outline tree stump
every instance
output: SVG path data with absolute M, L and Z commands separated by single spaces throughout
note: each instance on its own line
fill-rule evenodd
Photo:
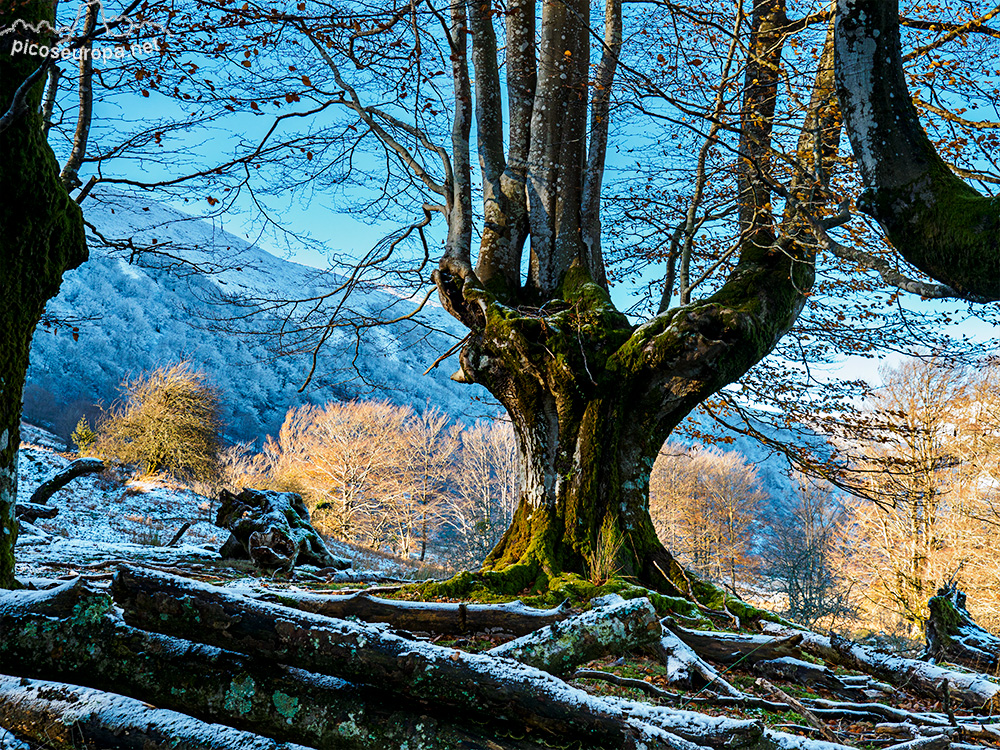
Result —
M 278 572 L 290 572 L 295 565 L 309 564 L 320 567 L 343 569 L 350 567 L 350 561 L 333 555 L 311 524 L 308 511 L 299 494 L 246 488 L 238 496 L 223 489 L 219 496 L 220 507 L 215 521 L 216 525 L 230 531 L 230 537 L 220 551 L 223 558 L 249 559 L 262 569 Z
M 930 613 L 925 629 L 927 644 L 925 657 L 957 664 L 981 672 L 995 673 L 1000 660 L 1000 638 L 977 625 L 965 607 L 966 594 L 953 585 L 945 585 L 928 602 Z

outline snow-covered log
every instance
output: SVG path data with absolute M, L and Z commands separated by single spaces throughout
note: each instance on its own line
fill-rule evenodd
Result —
M 489 655 L 507 657 L 559 676 L 566 675 L 581 665 L 607 654 L 620 654 L 651 645 L 659 640 L 662 628 L 654 608 L 648 599 L 622 600 L 589 611 L 541 629 L 488 651 Z
M 46 504 L 53 494 L 63 488 L 70 482 L 78 477 L 104 471 L 106 466 L 103 460 L 96 458 L 82 458 L 74 461 L 42 483 L 33 493 L 30 498 L 30 502 L 36 504 Z
M 99 690 L 112 691 L 187 715 L 196 715 L 274 739 L 342 750 L 397 750 L 401 747 L 490 747 L 496 750 L 538 750 L 538 745 L 504 737 L 511 728 L 498 721 L 487 727 L 471 726 L 418 705 L 334 677 L 319 675 L 238 653 L 129 627 L 113 613 L 109 596 L 92 590 L 78 579 L 43 592 L 5 592 L 0 598 L 0 671 L 38 679 L 54 676 Z M 0 718 L 7 716 L 0 699 Z
M 298 494 L 246 488 L 238 496 L 223 489 L 219 496 L 220 507 L 215 520 L 216 525 L 229 531 L 231 536 L 221 550 L 223 558 L 251 559 L 257 566 L 267 570 L 289 572 L 297 564 L 308 564 L 323 568 L 347 569 L 351 562 L 332 554 L 311 524 L 308 510 Z
M 569 617 L 569 607 L 563 606 L 546 610 L 529 607 L 518 601 L 501 604 L 477 604 L 397 601 L 380 598 L 361 592 L 352 595 L 318 594 L 277 591 L 269 591 L 253 597 L 333 618 L 353 617 L 366 622 L 386 623 L 399 630 L 450 634 L 501 632 L 517 636 L 525 635 Z
M 52 750 L 75 750 L 82 745 L 127 750 L 307 750 L 303 746 L 279 742 L 257 735 L 217 724 L 210 724 L 173 711 L 155 708 L 138 700 L 97 690 L 54 682 L 33 680 L 0 675 L 0 714 L 6 726 L 19 735 Z
M 328 618 L 242 597 L 216 587 L 125 565 L 118 572 L 111 586 L 116 602 L 124 608 L 126 620 L 136 626 L 201 640 L 220 647 L 370 685 L 406 698 L 452 708 L 487 719 L 499 717 L 526 725 L 539 735 L 564 742 L 581 741 L 589 747 L 628 748 L 674 748 L 689 750 L 696 746 L 727 748 L 743 746 L 777 747 L 766 742 L 760 723 L 593 697 L 546 673 L 505 658 L 463 652 L 401 638 L 365 624 Z
M 862 688 L 847 685 L 826 666 L 816 664 L 792 657 L 783 657 L 776 659 L 762 660 L 753 663 L 752 668 L 754 672 L 770 678 L 784 680 L 808 687 L 818 686 L 844 697 L 855 698 Z
M 34 523 L 38 518 L 49 519 L 54 518 L 58 513 L 59 507 L 29 502 L 20 502 L 15 505 L 15 517 L 20 521 L 30 523 Z
M 736 661 L 749 662 L 801 656 L 802 652 L 799 646 L 803 638 L 802 634 L 794 633 L 784 636 L 772 636 L 696 630 L 690 630 L 677 624 L 671 617 L 664 623 L 673 633 L 703 658 L 728 664 Z
M 894 685 L 904 686 L 907 690 L 921 696 L 939 700 L 943 699 L 945 682 L 952 698 L 969 707 L 995 707 L 1000 701 L 1000 685 L 983 674 L 967 673 L 951 670 L 922 661 L 894 656 L 832 634 L 830 638 L 831 647 L 836 652 L 839 662 L 847 667 L 873 675 Z
M 951 662 L 979 672 L 995 673 L 1000 659 L 1000 638 L 990 633 L 975 623 L 965 606 L 967 596 L 955 586 L 941 588 L 928 602 L 930 614 L 925 629 L 927 644 L 926 655 L 935 660 Z
M 668 682 L 684 687 L 707 687 L 721 694 L 736 697 L 745 697 L 744 693 L 736 688 L 723 678 L 717 670 L 697 655 L 693 649 L 685 643 L 669 629 L 664 626 L 660 640 L 654 644 L 653 650 L 666 667 Z

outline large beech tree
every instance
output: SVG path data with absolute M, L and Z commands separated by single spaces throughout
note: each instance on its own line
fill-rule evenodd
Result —
M 773 183 L 768 166 L 782 47 L 791 25 L 783 0 L 759 2 L 745 22 L 751 28 L 739 112 L 739 217 L 731 233 L 738 243 L 738 259 L 722 286 L 706 298 L 664 311 L 635 326 L 615 306 L 609 294 L 601 242 L 601 195 L 611 118 L 610 107 L 623 39 L 621 0 L 606 1 L 602 38 L 595 46 L 587 0 L 518 1 L 497 15 L 488 4 L 456 2 L 437 20 L 446 25 L 455 101 L 449 148 L 437 147 L 445 178 L 439 182 L 388 131 L 403 125 L 365 101 L 365 91 L 353 88 L 340 71 L 364 33 L 387 35 L 406 13 L 399 10 L 366 27 L 354 20 L 353 33 L 324 32 L 304 22 L 299 27 L 314 43 L 361 122 L 407 163 L 441 203 L 431 207 L 445 216 L 448 238 L 434 278 L 443 306 L 469 329 L 455 380 L 483 384 L 510 412 L 523 457 L 522 495 L 512 525 L 485 562 L 483 576 L 491 585 L 516 591 L 568 573 L 586 574 L 606 534 L 623 539 L 616 563 L 621 573 L 668 592 L 688 592 L 691 584 L 657 538 L 648 513 L 649 476 L 656 455 L 673 428 L 700 402 L 735 380 L 771 351 L 802 309 L 814 280 L 815 230 L 827 195 L 822 188 L 825 160 L 837 151 L 839 125 L 833 88 L 831 34 L 818 61 L 810 102 L 802 119 L 796 167 L 784 186 Z M 482 185 L 472 185 L 471 144 L 477 144 Z M 771 203 L 776 188 L 785 196 L 784 214 L 776 218 Z M 431 137 L 411 125 L 410 134 L 425 145 Z M 502 46 L 495 24 L 504 23 Z M 592 48 L 600 53 L 592 69 Z
M 17 455 L 20 442 L 21 396 L 27 369 L 31 338 L 48 299 L 57 294 L 64 271 L 77 266 L 88 258 L 80 209 L 70 198 L 60 178 L 60 168 L 45 138 L 41 113 L 42 79 L 38 74 L 39 58 L 11 53 L 17 34 L 0 35 L 0 183 L 3 187 L 3 198 L 0 202 L 0 314 L 4 323 L 0 343 L 0 589 L 14 585 L 14 548 L 18 525 L 14 515 L 17 492 Z M 16 21 L 37 25 L 41 20 L 53 21 L 53 4 L 48 0 L 23 0 L 0 3 L 0 29 L 11 29 Z

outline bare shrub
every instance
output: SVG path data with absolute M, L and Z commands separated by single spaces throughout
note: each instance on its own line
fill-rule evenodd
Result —
M 180 478 L 205 480 L 216 476 L 220 439 L 219 396 L 204 374 L 194 370 L 186 362 L 159 368 L 149 373 L 124 381 L 121 387 L 122 397 L 100 420 L 96 428 L 92 451 L 97 456 L 122 464 L 135 466 L 144 474 L 164 472 Z

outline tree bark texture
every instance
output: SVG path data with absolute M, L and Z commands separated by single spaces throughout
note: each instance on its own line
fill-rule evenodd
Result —
M 96 689 L 115 692 L 207 721 L 216 722 L 283 741 L 342 750 L 396 750 L 409 741 L 411 748 L 447 750 L 468 744 L 498 750 L 530 750 L 541 746 L 508 738 L 501 721 L 486 728 L 461 724 L 437 710 L 343 680 L 277 664 L 272 661 L 129 627 L 111 612 L 111 599 L 76 580 L 43 592 L 10 592 L 0 597 L 0 672 L 31 678 L 67 680 Z M 3 713 L 4 699 L 0 697 L 0 717 Z
M 902 64 L 898 0 L 838 0 L 836 40 L 836 71 L 837 87 L 845 125 L 867 189 L 857 206 L 878 220 L 895 248 L 914 266 L 963 295 L 980 300 L 1000 299 L 1000 201 L 981 195 L 954 174 L 937 153 L 921 124 L 907 87 Z
M 307 594 L 278 591 L 270 591 L 254 598 L 329 617 L 341 619 L 351 617 L 367 622 L 386 623 L 399 630 L 448 634 L 485 633 L 499 632 L 522 636 L 569 617 L 569 608 L 561 607 L 545 610 L 528 607 L 517 601 L 504 604 L 477 604 L 399 601 L 384 599 L 363 593 L 348 595 Z
M 279 742 L 254 734 L 196 720 L 173 711 L 155 708 L 135 699 L 58 682 L 32 680 L 0 675 L 0 716 L 11 731 L 53 750 L 77 750 L 81 745 L 124 750 L 309 750 L 303 746 Z
M 744 93 L 741 127 L 747 132 L 740 167 L 745 176 L 748 229 L 740 233 L 738 263 L 720 290 L 706 299 L 669 310 L 635 327 L 611 304 L 594 230 L 600 220 L 580 213 L 596 206 L 605 145 L 600 134 L 610 115 L 600 100 L 613 84 L 615 50 L 620 38 L 618 7 L 607 8 L 604 37 L 610 41 L 597 71 L 600 75 L 589 156 L 584 136 L 587 119 L 586 65 L 589 46 L 584 28 L 589 3 L 545 1 L 541 6 L 538 50 L 526 43 L 505 48 L 517 96 L 511 95 L 511 142 L 506 174 L 518 168 L 525 153 L 521 139 L 527 132 L 526 193 L 486 203 L 491 216 L 507 207 L 513 213 L 489 220 L 475 271 L 446 254 L 434 276 L 444 307 L 471 330 L 454 379 L 482 384 L 502 403 L 512 420 L 523 460 L 520 502 L 510 528 L 488 558 L 476 582 L 508 594 L 554 586 L 564 573 L 598 580 L 619 574 L 671 595 L 694 596 L 720 610 L 721 591 L 689 578 L 657 539 L 648 511 L 649 474 L 659 450 L 675 426 L 702 401 L 741 376 L 768 354 L 797 319 L 812 286 L 815 241 L 807 224 L 790 214 L 776 227 L 760 171 L 770 149 L 769 107 L 773 109 L 780 66 L 784 3 L 776 0 L 756 4 L 751 56 L 762 77 Z M 520 288 L 511 237 L 527 202 L 531 259 L 524 288 Z M 473 33 L 473 61 L 477 63 L 477 87 L 493 81 L 494 36 Z M 499 105 L 485 103 L 477 113 L 481 140 L 496 129 Z M 821 138 L 823 154 L 834 153 L 839 128 L 811 128 L 805 140 Z M 833 92 L 832 70 L 820 66 L 815 91 Z M 494 148 L 480 154 L 484 164 L 501 164 L 503 155 Z M 535 93 L 528 107 L 529 80 Z
M 633 717 L 637 704 L 593 698 L 548 674 L 513 661 L 483 654 L 471 654 L 404 639 L 361 624 L 321 617 L 235 596 L 222 589 L 132 567 L 122 567 L 111 584 L 115 602 L 124 609 L 126 622 L 136 627 L 147 627 L 164 633 L 198 637 L 210 645 L 327 674 L 387 691 L 404 698 L 455 707 L 485 720 L 499 717 L 529 727 L 544 738 L 582 741 L 596 747 L 635 748 L 644 743 L 652 747 L 691 749 L 691 743 L 712 747 L 753 745 L 765 740 L 759 723 L 642 707 Z
M 238 496 L 224 489 L 219 496 L 220 505 L 216 518 L 216 525 L 230 531 L 230 537 L 221 550 L 221 556 L 252 560 L 257 566 L 267 570 L 288 572 L 297 564 L 308 564 L 323 568 L 347 569 L 351 562 L 333 555 L 311 524 L 308 510 L 298 494 L 246 488 Z
M 82 458 L 76 460 L 44 481 L 32 494 L 30 498 L 30 503 L 45 504 L 58 491 L 62 489 L 70 482 L 78 477 L 101 472 L 107 468 L 103 460 L 96 458 Z
M 0 349 L 0 589 L 15 585 L 13 573 L 17 525 L 14 514 L 17 494 L 17 453 L 20 442 L 20 420 L 22 392 L 27 371 L 31 338 L 47 301 L 58 292 L 63 272 L 87 260 L 87 251 L 80 209 L 69 197 L 59 179 L 59 166 L 42 133 L 43 125 L 40 109 L 44 75 L 28 93 L 9 125 L 0 132 L 0 182 L 5 196 L 0 203 L 0 316 L 4 326 Z M 0 116 L 15 106 L 18 89 L 38 67 L 38 58 L 10 53 L 16 34 L 0 36 Z M 17 3 L 5 3 L 0 10 L 0 27 L 11 28 L 17 19 L 36 25 L 41 20 L 53 21 L 53 4 L 48 0 L 29 0 Z

